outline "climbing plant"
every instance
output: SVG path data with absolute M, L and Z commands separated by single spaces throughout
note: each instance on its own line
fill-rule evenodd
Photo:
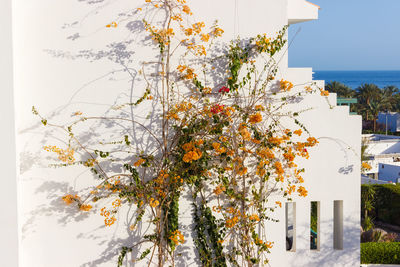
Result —
M 60 166 L 81 165 L 90 169 L 98 181 L 89 192 L 78 195 L 67 192 L 61 199 L 68 205 L 75 206 L 83 212 L 89 212 L 97 205 L 107 227 L 112 227 L 123 205 L 136 209 L 135 219 L 130 229 L 141 236 L 137 243 L 122 247 L 118 260 L 118 266 L 122 266 L 126 257 L 134 250 L 139 257 L 134 261 L 146 261 L 149 266 L 154 262 L 159 266 L 175 266 L 177 248 L 182 245 L 190 234 L 181 228 L 180 205 L 182 201 L 191 202 L 193 220 L 194 242 L 202 266 L 249 266 L 268 263 L 268 256 L 274 243 L 268 236 L 265 226 L 266 221 L 276 221 L 273 215 L 274 210 L 282 207 L 282 201 L 290 201 L 293 195 L 307 196 L 308 192 L 303 185 L 305 169 L 297 164 L 297 158 L 309 159 L 309 149 L 318 143 L 299 120 L 300 110 L 294 110 L 290 104 L 306 94 L 319 93 L 326 97 L 328 92 L 320 89 L 313 83 L 297 86 L 286 80 L 278 78 L 278 65 L 286 44 L 286 27 L 272 36 L 261 34 L 252 38 L 232 40 L 229 44 L 219 41 L 224 32 L 216 22 L 208 28 L 202 21 L 193 21 L 192 11 L 185 0 L 145 0 L 144 5 L 135 9 L 135 14 L 142 17 L 142 25 L 152 41 L 156 54 L 138 70 L 145 84 L 144 88 L 133 88 L 142 95 L 134 101 L 113 107 L 122 113 L 140 107 L 151 110 L 158 120 L 154 121 L 133 116 L 86 116 L 80 111 L 73 114 L 76 120 L 66 125 L 51 121 L 44 117 L 33 107 L 33 113 L 39 117 L 44 126 L 62 128 L 68 141 L 65 148 L 49 145 L 43 149 L 55 153 L 61 162 Z M 140 129 L 153 146 L 147 152 L 136 148 L 136 140 L 129 135 L 120 135 L 120 139 L 100 142 L 94 147 L 81 140 L 78 133 L 82 125 L 93 121 L 128 122 L 136 129 Z M 152 234 L 140 235 L 138 224 L 145 224 L 152 230 Z M 103 167 L 111 162 L 120 166 L 121 172 L 110 171 Z M 119 27 L 122 22 L 113 22 L 105 26 L 110 29 Z M 112 199 L 112 205 L 102 207 L 102 199 Z M 281 201 L 271 201 L 272 196 Z

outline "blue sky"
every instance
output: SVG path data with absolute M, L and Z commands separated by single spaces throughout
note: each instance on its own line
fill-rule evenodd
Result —
M 296 32 L 300 29 L 289 50 L 289 67 L 311 67 L 315 70 L 400 70 L 400 0 L 309 0 L 321 7 L 318 20 L 291 25 L 289 31 L 289 42 L 293 39 Z

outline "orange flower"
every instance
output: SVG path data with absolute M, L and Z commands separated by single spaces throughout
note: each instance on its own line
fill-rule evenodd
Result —
M 362 168 L 368 170 L 372 169 L 372 167 L 370 166 L 371 165 L 366 162 L 362 162 Z
M 76 202 L 77 197 L 78 199 L 77 195 L 74 196 L 70 194 L 67 195 L 63 197 L 62 198 L 63 201 L 68 205 L 72 204 L 75 200 Z
M 194 31 L 198 34 L 200 33 L 203 27 L 205 27 L 205 26 L 204 22 L 198 22 L 194 24 L 193 23 L 192 27 Z
M 240 176 L 245 175 L 247 172 L 247 167 L 241 166 L 238 168 L 237 169 L 237 174 Z
M 297 191 L 299 194 L 299 196 L 306 197 L 308 193 L 308 191 L 302 186 L 300 186 Z
M 274 159 L 275 157 L 274 153 L 269 149 L 268 148 L 264 148 L 257 152 L 258 155 L 263 158 Z
M 315 144 L 319 143 L 316 138 L 312 137 L 310 137 L 307 139 L 307 143 L 306 145 L 311 147 L 317 145 Z
M 187 143 L 182 146 L 183 150 L 187 152 L 193 149 L 194 147 L 193 143 L 192 142 L 188 142 L 190 143 Z
M 205 42 L 208 42 L 210 37 L 210 35 L 208 34 L 202 34 L 201 36 L 201 40 Z
M 225 224 L 227 228 L 232 228 L 237 224 L 239 220 L 237 216 L 234 217 L 230 219 L 227 219 Z
M 266 109 L 261 105 L 257 105 L 256 104 L 255 109 L 260 111 L 264 111 Z
M 184 5 L 182 9 L 183 12 L 189 15 L 192 15 L 193 14 L 190 9 L 187 5 Z
M 116 28 L 118 24 L 117 23 L 113 21 L 114 22 L 110 22 L 112 23 L 106 25 L 107 28 L 112 28 L 110 27 Z
M 226 190 L 225 186 L 221 184 L 219 185 L 218 185 L 214 191 L 215 194 L 218 195 L 219 195 Z
M 113 216 L 109 218 L 108 217 L 104 219 L 105 224 L 106 226 L 110 226 L 114 224 L 116 220 L 117 219 Z
M 202 153 L 199 149 L 195 148 L 194 150 L 188 152 L 184 155 L 183 160 L 184 162 L 189 163 L 193 161 L 195 161 L 201 158 L 202 157 Z
M 290 162 L 294 160 L 295 159 L 295 155 L 290 151 L 288 152 L 283 154 L 284 158 L 288 161 Z
M 278 175 L 282 175 L 284 172 L 283 167 L 282 169 L 282 165 L 281 163 L 277 161 L 277 162 L 274 163 L 274 165 L 276 172 Z
M 250 115 L 250 117 L 249 122 L 253 124 L 254 124 L 258 123 L 262 121 L 262 114 L 261 116 L 260 112 L 255 113 L 257 114 Z
M 300 129 L 296 130 L 293 132 L 293 133 L 299 136 L 301 136 L 302 132 L 302 130 Z
M 222 145 L 219 143 L 214 142 L 212 145 L 214 149 L 217 153 L 218 155 L 223 153 L 227 150 L 223 147 L 219 147 Z
M 188 28 L 184 30 L 185 35 L 188 36 L 192 35 L 193 33 L 193 29 L 192 28 Z
M 279 205 L 280 209 L 282 207 L 282 203 L 279 201 L 274 202 L 278 205 Z
M 80 206 L 80 210 L 85 211 L 90 211 L 92 208 L 93 207 L 89 204 L 87 205 L 83 204 Z
M 280 79 L 280 89 L 283 91 L 289 91 L 293 88 L 293 84 L 290 82 L 282 79 L 281 81 Z
M 120 199 L 116 199 L 112 204 L 114 208 L 117 208 L 121 206 L 121 200 Z
M 178 244 L 181 243 L 183 244 L 185 241 L 183 234 L 178 230 L 177 230 L 173 232 L 172 232 L 170 237 L 169 237 L 172 242 L 176 245 L 180 245 Z
M 243 128 L 239 131 L 243 139 L 243 140 L 247 141 L 251 140 L 251 135 L 249 131 L 248 132 L 247 128 Z
M 152 198 L 150 200 L 150 206 L 154 208 L 158 206 L 159 205 L 159 201 Z
M 321 96 L 329 96 L 329 91 L 323 90 L 319 91 L 321 92 Z
M 260 221 L 260 219 L 258 215 L 256 214 L 252 214 L 254 215 L 249 216 L 249 219 L 252 221 Z
M 222 35 L 224 32 L 225 31 L 220 28 L 216 27 L 213 31 L 212 34 L 218 37 L 222 36 Z
M 141 158 L 133 164 L 135 165 L 133 166 L 138 167 L 143 164 L 146 160 L 145 160 Z

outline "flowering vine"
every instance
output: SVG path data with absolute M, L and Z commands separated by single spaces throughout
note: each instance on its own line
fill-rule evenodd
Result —
M 179 215 L 179 203 L 183 194 L 189 194 L 192 199 L 195 237 L 194 241 L 203 266 L 249 266 L 268 263 L 268 255 L 274 243 L 264 229 L 266 220 L 274 220 L 273 211 L 282 207 L 282 201 L 290 201 L 293 196 L 307 197 L 308 192 L 303 185 L 305 169 L 299 166 L 298 158 L 309 159 L 309 149 L 319 143 L 298 120 L 299 112 L 289 108 L 291 101 L 303 95 L 320 91 L 321 95 L 326 96 L 326 92 L 312 84 L 297 86 L 283 78 L 278 80 L 278 64 L 276 58 L 285 46 L 286 26 L 272 37 L 262 34 L 250 39 L 233 41 L 216 57 L 214 47 L 224 32 L 216 23 L 208 28 L 204 22 L 183 23 L 192 20 L 193 13 L 185 0 L 145 0 L 144 6 L 136 9 L 138 14 L 142 13 L 144 27 L 158 51 L 158 72 L 150 76 L 143 67 L 141 74 L 147 85 L 142 96 L 135 101 L 114 108 L 120 110 L 138 106 L 149 101 L 155 104 L 159 113 L 158 131 L 152 131 L 144 122 L 124 117 L 87 117 L 80 111 L 75 113 L 76 121 L 66 126 L 49 122 L 33 107 L 33 113 L 39 116 L 46 127 L 58 127 L 66 133 L 69 145 L 65 149 L 46 145 L 45 150 L 56 154 L 63 167 L 78 164 L 90 169 L 100 182 L 92 187 L 90 194 L 79 196 L 68 193 L 61 199 L 68 205 L 76 205 L 82 212 L 88 212 L 96 205 L 100 205 L 100 213 L 107 227 L 112 227 L 122 206 L 128 205 L 136 209 L 135 219 L 129 230 L 136 231 L 138 224 L 151 224 L 153 234 L 143 236 L 137 244 L 122 248 L 118 261 L 120 267 L 128 253 L 145 245 L 141 255 L 134 261 L 147 260 L 149 267 L 154 261 L 159 266 L 175 266 L 176 249 L 183 244 L 190 234 L 182 230 Z M 121 136 L 120 140 L 101 144 L 95 149 L 89 147 L 77 137 L 78 125 L 97 120 L 128 121 L 142 129 L 156 144 L 154 151 L 148 154 L 134 149 L 133 140 L 127 135 Z M 103 165 L 110 161 L 119 163 L 123 170 L 120 174 L 104 170 Z M 165 23 L 150 22 L 151 10 L 162 10 L 164 15 L 160 20 Z M 113 154 L 113 145 L 128 151 L 129 157 L 123 159 Z M 101 206 L 101 199 L 112 199 L 111 206 Z M 118 28 L 121 22 L 111 22 L 106 28 Z M 209 77 L 217 73 L 221 78 L 217 82 Z M 280 201 L 270 202 L 271 196 L 278 197 Z

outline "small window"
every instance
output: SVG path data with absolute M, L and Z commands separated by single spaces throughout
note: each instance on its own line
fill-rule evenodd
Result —
M 286 228 L 286 250 L 294 252 L 296 247 L 296 203 L 292 202 L 288 202 L 285 206 Z
M 382 168 L 383 170 L 384 166 L 382 163 Z
M 320 244 L 320 202 L 318 201 L 313 201 L 311 202 L 310 215 L 310 249 L 313 250 L 319 250 Z
M 333 214 L 334 220 L 334 225 L 333 234 L 334 238 L 333 239 L 334 243 L 333 245 L 334 249 L 338 250 L 342 250 L 343 248 L 343 201 L 341 200 L 335 200 L 334 203 L 334 210 Z

